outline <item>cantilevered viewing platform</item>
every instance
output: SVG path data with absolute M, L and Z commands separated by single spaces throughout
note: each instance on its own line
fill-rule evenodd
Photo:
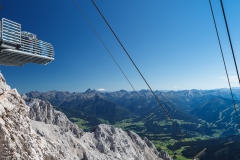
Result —
M 52 45 L 51 44 L 41 40 L 38 40 L 35 34 L 28 32 L 21 31 L 21 25 L 15 22 L 2 18 L 2 21 L 0 21 L 0 32 L 1 30 L 0 37 L 0 65 L 17 66 L 22 66 L 26 64 L 27 63 L 33 63 L 46 65 L 47 64 L 54 60 L 54 49 Z

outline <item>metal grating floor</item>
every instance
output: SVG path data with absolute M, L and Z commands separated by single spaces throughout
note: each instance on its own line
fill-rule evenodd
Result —
M 1 50 L 0 51 L 0 65 L 17 66 L 22 66 L 26 64 L 27 63 L 34 63 L 46 65 L 47 64 L 53 60 L 54 60 L 54 58 L 46 57 L 48 56 L 43 56 L 35 54 L 30 54 L 30 53 L 17 50 L 11 49 L 3 49 Z

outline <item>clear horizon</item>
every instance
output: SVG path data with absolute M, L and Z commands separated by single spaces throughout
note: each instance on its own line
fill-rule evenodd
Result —
M 111 90 L 106 89 L 102 90 L 101 87 L 99 91 L 99 89 L 95 89 L 89 88 L 84 91 L 75 91 L 59 90 L 53 90 L 43 91 L 39 91 L 35 90 L 26 92 L 24 93 L 19 93 L 21 94 L 25 94 L 31 92 L 42 92 L 42 93 L 55 91 L 59 92 L 63 92 L 78 93 L 83 93 L 90 89 L 93 90 L 97 91 L 98 92 L 117 92 L 123 90 L 129 92 L 135 92 L 132 90 L 124 90 L 124 89 L 109 91 Z M 167 92 L 172 91 L 176 92 L 180 91 L 184 91 L 199 90 L 203 91 L 218 90 L 229 90 L 230 92 L 229 88 L 215 88 L 213 89 L 197 89 L 181 90 L 153 90 L 154 92 L 157 91 Z M 235 89 L 240 89 L 240 87 L 232 87 L 233 91 Z M 139 90 L 135 90 L 138 92 L 143 90 L 147 90 L 151 91 L 148 89 L 141 89 Z
M 208 0 L 188 1 L 190 0 L 175 1 L 171 0 L 167 1 L 162 0 L 149 2 L 141 0 L 137 3 L 134 1 L 98 1 L 96 3 L 145 77 L 153 90 L 187 90 L 196 89 L 209 90 L 223 88 L 228 88 L 225 72 L 210 10 Z M 28 64 L 22 67 L 0 66 L 0 69 L 10 86 L 17 89 L 20 93 L 36 91 L 65 90 L 71 92 L 83 92 L 89 88 L 99 89 L 106 89 L 110 91 L 125 90 L 133 90 L 110 57 L 84 18 L 78 10 L 73 1 L 49 1 L 45 0 L 41 1 L 21 1 L 9 0 L 0 2 L 2 9 L 0 10 L 1 18 L 6 18 L 21 24 L 22 31 L 28 31 L 37 35 L 37 37 L 54 45 L 55 53 L 55 60 L 51 63 L 45 66 L 33 64 Z M 146 85 L 133 66 L 90 1 L 77 1 L 103 40 L 126 74 L 136 90 L 147 89 Z M 227 19 L 237 62 L 239 65 L 240 51 L 240 7 L 240 1 L 234 0 L 231 1 L 223 0 Z M 232 87 L 239 87 L 235 69 L 224 23 L 219 1 L 212 1 L 214 11 L 230 78 Z

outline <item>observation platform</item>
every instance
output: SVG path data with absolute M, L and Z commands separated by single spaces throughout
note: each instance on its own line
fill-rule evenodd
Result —
M 21 31 L 21 25 L 15 22 L 2 18 L 2 21 L 0 21 L 0 65 L 17 66 L 22 66 L 26 64 L 27 63 L 33 63 L 46 65 L 47 64 L 54 60 L 54 49 L 52 45 L 51 44 L 41 40 L 37 39 L 36 35 L 29 32 Z

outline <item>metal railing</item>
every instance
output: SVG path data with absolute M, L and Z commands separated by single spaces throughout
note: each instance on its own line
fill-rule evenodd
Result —
M 30 53 L 39 55 L 48 57 L 52 58 L 54 55 L 54 51 L 53 46 L 49 43 L 45 42 L 41 40 L 35 39 L 29 39 L 26 37 L 22 37 L 21 40 L 21 46 L 19 50 L 26 52 L 29 52 Z
M 13 44 L 20 45 L 21 43 L 21 25 L 17 23 L 4 18 L 2 18 L 1 25 L 1 34 L 0 39 L 4 42 L 10 43 Z

